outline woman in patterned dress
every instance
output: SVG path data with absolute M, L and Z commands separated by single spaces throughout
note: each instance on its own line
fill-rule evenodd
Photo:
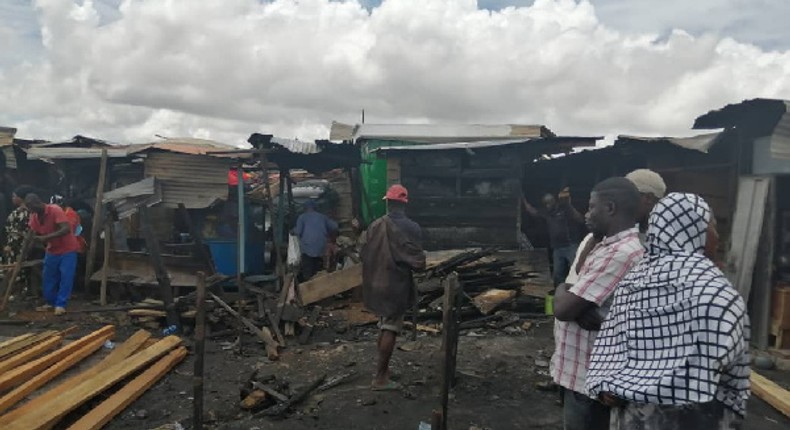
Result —
M 12 202 L 17 208 L 8 215 L 5 226 L 5 233 L 7 240 L 6 244 L 3 250 L 2 259 L 3 264 L 15 264 L 21 252 L 25 234 L 29 228 L 28 224 L 30 217 L 28 209 L 24 205 L 24 199 L 30 194 L 34 192 L 34 188 L 27 186 L 20 186 L 12 193 Z M 17 278 L 16 282 L 25 285 L 28 277 L 28 269 L 23 269 Z

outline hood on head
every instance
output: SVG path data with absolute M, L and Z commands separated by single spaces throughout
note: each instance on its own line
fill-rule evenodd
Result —
M 672 193 L 659 201 L 650 215 L 647 236 L 647 247 L 650 254 L 669 253 L 703 253 L 707 237 L 707 230 L 712 214 L 709 206 L 702 197 L 694 194 Z

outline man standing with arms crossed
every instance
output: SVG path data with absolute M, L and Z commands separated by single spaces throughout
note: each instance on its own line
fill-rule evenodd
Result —
M 402 327 L 405 312 L 416 301 L 413 275 L 413 271 L 424 270 L 426 263 L 426 258 L 422 248 L 421 227 L 406 216 L 405 209 L 408 202 L 408 190 L 400 185 L 393 185 L 387 192 L 385 197 L 388 214 L 371 223 L 366 234 L 366 240 L 361 253 L 363 269 L 363 298 L 365 306 L 380 318 L 380 334 L 378 340 L 378 358 L 377 373 L 371 388 L 375 391 L 396 390 L 400 388 L 398 384 L 390 380 L 389 364 L 394 348 L 396 338 Z
M 77 263 L 77 254 L 80 249 L 80 244 L 72 232 L 72 227 L 66 214 L 59 206 L 53 204 L 45 205 L 36 194 L 29 194 L 24 201 L 31 214 L 29 225 L 32 231 L 36 234 L 35 239 L 46 245 L 43 273 L 43 294 L 46 304 L 37 310 L 46 311 L 54 308 L 55 315 L 63 315 L 66 311 L 66 306 L 71 294 L 74 282 Z
M 586 220 L 587 226 L 594 235 L 603 238 L 592 250 L 581 268 L 578 279 L 573 285 L 565 283 L 557 287 L 554 300 L 555 328 L 555 350 L 551 364 L 551 372 L 554 382 L 562 387 L 564 403 L 564 430 L 608 430 L 610 409 L 586 395 L 585 380 L 589 359 L 600 325 L 610 306 L 610 300 L 618 283 L 639 260 L 644 252 L 635 223 L 640 203 L 639 192 L 633 183 L 627 179 L 621 177 L 608 179 L 596 185 L 591 194 Z

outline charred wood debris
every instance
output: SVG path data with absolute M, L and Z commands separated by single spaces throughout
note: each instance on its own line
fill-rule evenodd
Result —
M 207 279 L 206 316 L 206 338 L 220 343 L 226 352 L 241 354 L 265 354 L 270 361 L 279 360 L 282 349 L 307 344 L 321 332 L 321 340 L 327 340 L 326 334 L 334 338 L 340 335 L 362 336 L 373 333 L 378 319 L 361 307 L 361 272 L 358 268 L 352 276 L 321 272 L 309 282 L 320 285 L 322 278 L 347 284 L 331 286 L 331 290 L 344 292 L 302 307 L 298 285 L 289 274 L 281 280 L 248 278 L 244 286 L 246 296 L 226 291 L 237 279 L 218 275 Z M 513 259 L 499 256 L 496 249 L 473 249 L 430 261 L 427 270 L 416 277 L 418 293 L 416 306 L 406 315 L 405 331 L 416 337 L 418 331 L 432 337 L 441 333 L 443 295 L 442 278 L 456 272 L 462 288 L 459 329 L 470 336 L 481 335 L 479 331 L 492 330 L 511 335 L 523 334 L 532 326 L 533 321 L 546 319 L 543 298 L 522 293 L 526 280 L 540 275 L 519 267 Z M 358 375 L 353 371 L 322 377 L 312 381 L 300 381 L 302 389 L 293 390 L 289 383 L 276 375 L 254 372 L 240 388 L 240 407 L 255 416 L 283 417 L 312 393 L 328 390 L 354 379 Z M 147 299 L 133 305 L 105 309 L 126 312 L 133 323 L 147 329 L 160 329 L 166 326 L 167 315 L 163 301 Z M 191 334 L 195 316 L 195 292 L 174 298 L 174 305 L 181 320 L 181 329 L 185 335 Z M 257 345 L 251 347 L 251 338 Z M 355 316 L 345 319 L 351 312 Z

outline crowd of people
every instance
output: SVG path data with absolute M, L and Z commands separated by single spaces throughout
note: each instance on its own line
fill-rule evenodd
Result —
M 715 219 L 710 206 L 699 195 L 679 193 L 666 194 L 666 184 L 658 174 L 642 168 L 624 177 L 609 178 L 594 186 L 585 216 L 571 205 L 569 189 L 544 197 L 544 209 L 539 211 L 523 200 L 526 211 L 547 221 L 553 254 L 555 349 L 551 363 L 551 376 L 562 394 L 564 430 L 671 430 L 680 428 L 739 429 L 745 415 L 749 386 L 749 325 L 745 303 L 714 262 L 718 240 Z M 363 296 L 366 307 L 379 316 L 378 366 L 371 390 L 397 390 L 400 386 L 389 378 L 389 364 L 405 313 L 415 301 L 413 273 L 425 269 L 420 227 L 406 216 L 408 190 L 396 184 L 385 195 L 388 213 L 368 226 L 362 250 Z M 583 223 L 589 232 L 580 245 L 573 241 L 572 225 Z

